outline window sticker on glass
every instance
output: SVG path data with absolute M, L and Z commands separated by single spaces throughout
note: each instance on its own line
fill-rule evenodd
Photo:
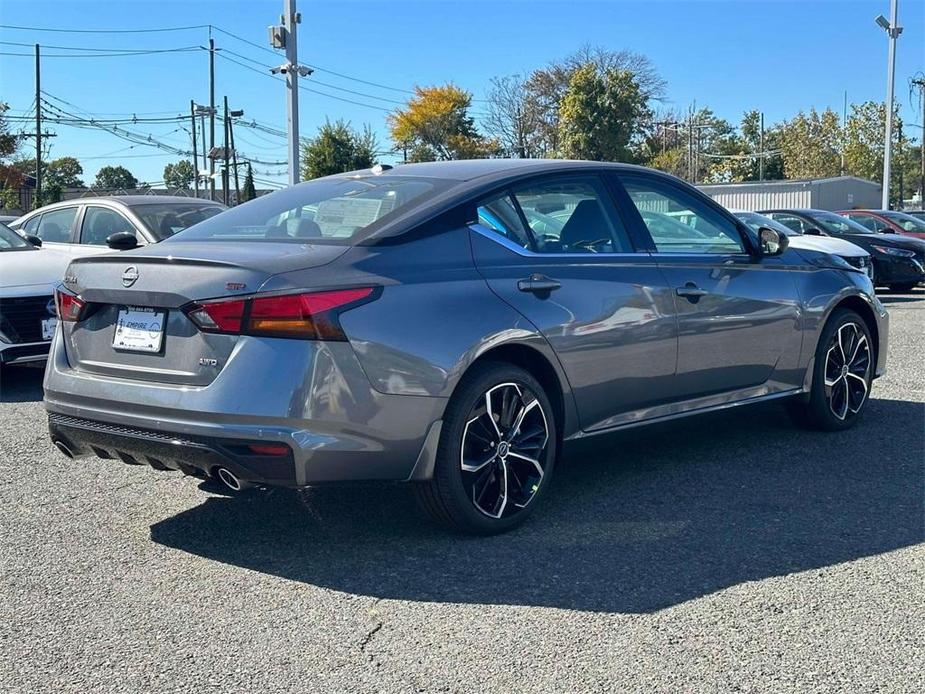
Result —
M 324 236 L 350 236 L 356 229 L 370 225 L 382 215 L 383 199 L 345 198 L 335 198 L 323 201 L 318 205 L 314 220 L 321 228 Z

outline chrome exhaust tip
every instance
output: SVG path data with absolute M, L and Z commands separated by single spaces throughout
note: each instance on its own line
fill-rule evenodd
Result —
M 54 439 L 53 443 L 59 451 L 69 459 L 73 459 L 76 457 L 74 453 L 66 443 L 59 439 Z
M 236 475 L 226 468 L 221 467 L 216 470 L 216 477 L 228 488 L 236 492 L 239 492 L 254 486 L 250 483 L 239 479 Z

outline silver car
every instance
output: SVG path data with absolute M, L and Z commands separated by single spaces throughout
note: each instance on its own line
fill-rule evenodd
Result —
M 434 518 L 457 529 L 485 535 L 522 523 L 549 491 L 558 454 L 568 441 L 721 408 L 781 398 L 800 424 L 830 431 L 851 427 L 863 412 L 873 379 L 885 372 L 888 316 L 864 273 L 828 253 L 788 248 L 787 237 L 768 227 L 754 231 L 692 187 L 672 176 L 633 166 L 570 161 L 480 160 L 384 167 L 315 180 L 248 202 L 145 249 L 72 261 L 58 296 L 60 320 L 44 382 L 51 438 L 61 451 L 217 478 L 236 491 L 250 485 L 298 487 L 356 479 L 413 482 L 422 505 Z

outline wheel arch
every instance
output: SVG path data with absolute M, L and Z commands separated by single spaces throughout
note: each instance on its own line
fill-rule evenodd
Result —
M 833 305 L 826 317 L 823 326 L 827 324 L 837 310 L 842 309 L 849 309 L 860 315 L 871 334 L 873 351 L 874 351 L 874 364 L 878 364 L 880 344 L 879 326 L 874 311 L 869 302 L 860 296 L 855 294 L 843 298 Z
M 578 419 L 570 387 L 564 374 L 554 361 L 556 356 L 546 354 L 532 345 L 516 342 L 498 345 L 487 349 L 468 365 L 462 376 L 474 367 L 487 361 L 503 362 L 523 368 L 539 381 L 553 406 L 556 425 L 557 443 L 561 445 L 563 439 L 578 429 Z

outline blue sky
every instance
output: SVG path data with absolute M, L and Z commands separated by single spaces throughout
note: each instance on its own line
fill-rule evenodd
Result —
M 510 0 L 443 2 L 301 0 L 300 60 L 321 68 L 304 85 L 363 105 L 302 92 L 301 134 L 309 135 L 326 119 L 346 118 L 356 126 L 369 122 L 388 149 L 384 116 L 413 86 L 453 81 L 482 98 L 492 76 L 529 71 L 568 54 L 584 43 L 637 51 L 649 57 L 667 82 L 668 105 L 685 108 L 693 101 L 734 122 L 751 107 L 765 111 L 767 124 L 792 116 L 800 109 L 833 107 L 840 113 L 845 89 L 850 102 L 885 99 L 887 39 L 873 17 L 890 12 L 888 0 L 736 1 L 572 1 Z M 217 101 L 227 93 L 233 108 L 244 108 L 246 119 L 285 129 L 285 90 L 256 63 L 279 64 L 283 59 L 266 52 L 266 26 L 278 22 L 283 0 L 158 0 L 106 1 L 2 0 L 0 24 L 65 29 L 141 29 L 211 24 L 253 42 L 257 47 L 215 30 L 216 46 L 227 51 L 216 62 Z M 43 61 L 42 90 L 83 111 L 111 118 L 113 114 L 188 113 L 190 98 L 204 104 L 208 98 L 208 65 L 205 51 L 196 51 L 96 58 L 47 58 Z M 88 180 L 102 164 L 123 163 L 141 180 L 160 181 L 164 164 L 178 157 L 121 140 L 108 133 L 57 125 L 51 157 L 74 155 L 81 159 Z M 206 45 L 208 29 L 132 34 L 70 33 L 0 28 L 0 42 L 46 45 L 45 54 L 70 52 L 50 46 L 102 49 L 167 49 Z M 898 43 L 896 92 L 906 122 L 922 122 L 916 104 L 909 105 L 908 78 L 925 69 L 925 1 L 900 0 L 899 19 L 905 30 Z M 33 58 L 0 55 L 0 97 L 16 112 L 28 111 L 34 98 Z M 238 149 L 269 162 L 285 159 L 285 141 L 267 132 L 237 129 Z M 189 136 L 175 124 L 139 124 L 125 127 L 188 150 Z M 260 165 L 261 178 L 283 181 L 276 166 Z M 31 47 L 4 44 L 0 53 L 31 53 Z M 907 135 L 921 138 L 921 129 L 909 126 Z

